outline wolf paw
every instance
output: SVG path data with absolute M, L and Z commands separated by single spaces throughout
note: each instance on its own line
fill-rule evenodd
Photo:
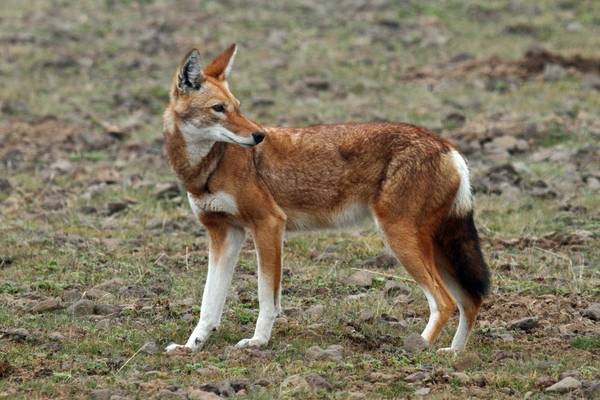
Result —
M 184 345 L 180 345 L 175 343 L 171 343 L 165 348 L 165 352 L 170 353 L 172 353 L 179 350 L 179 351 L 187 349 L 190 349 Z
M 267 344 L 268 341 L 263 339 L 257 338 L 250 338 L 248 339 L 244 339 L 238 342 L 235 346 L 237 348 L 258 347 L 260 347 Z
M 443 347 L 445 348 L 440 348 L 435 352 L 438 354 L 456 354 L 460 353 L 461 350 L 452 348 L 453 347 Z

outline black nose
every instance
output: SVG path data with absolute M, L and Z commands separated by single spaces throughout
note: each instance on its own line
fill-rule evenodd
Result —
M 252 136 L 256 144 L 258 144 L 262 142 L 265 136 L 265 134 L 261 132 L 256 132 L 252 134 Z

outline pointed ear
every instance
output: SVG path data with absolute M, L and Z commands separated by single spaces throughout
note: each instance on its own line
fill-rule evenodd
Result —
M 209 76 L 221 80 L 226 80 L 230 74 L 237 50 L 236 44 L 232 44 L 224 51 L 212 61 L 209 65 L 204 68 L 203 72 L 205 76 Z
M 202 81 L 202 69 L 200 63 L 200 55 L 198 49 L 192 49 L 185 57 L 179 69 L 177 80 L 177 87 L 181 92 L 185 92 L 191 89 L 196 90 L 200 88 Z

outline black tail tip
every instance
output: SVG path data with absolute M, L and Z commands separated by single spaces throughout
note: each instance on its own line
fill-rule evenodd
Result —
M 462 288 L 470 295 L 474 298 L 480 300 L 490 293 L 491 285 L 491 274 L 482 252 L 479 239 L 472 212 L 467 215 L 459 217 L 452 216 L 448 218 L 442 226 L 437 235 L 437 240 L 449 262 Z

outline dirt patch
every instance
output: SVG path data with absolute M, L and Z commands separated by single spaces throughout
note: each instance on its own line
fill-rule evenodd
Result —
M 115 140 L 107 135 L 103 136 L 74 123 L 62 120 L 51 115 L 31 122 L 17 119 L 9 120 L 0 125 L 0 141 L 3 145 L 0 151 L 0 162 L 8 168 L 18 169 L 22 164 L 34 161 L 51 161 L 57 159 L 59 154 L 69 153 L 77 151 L 87 151 L 103 149 L 111 145 Z
M 515 60 L 505 60 L 498 56 L 492 56 L 484 59 L 466 60 L 453 61 L 417 69 L 409 69 L 403 77 L 404 80 L 428 80 L 459 79 L 471 76 L 482 76 L 497 79 L 506 79 L 510 78 L 524 80 L 530 79 L 543 73 L 548 66 L 557 65 L 571 72 L 600 75 L 600 58 L 585 57 L 578 54 L 569 56 L 557 53 L 541 48 L 532 48 L 525 53 L 523 57 Z

